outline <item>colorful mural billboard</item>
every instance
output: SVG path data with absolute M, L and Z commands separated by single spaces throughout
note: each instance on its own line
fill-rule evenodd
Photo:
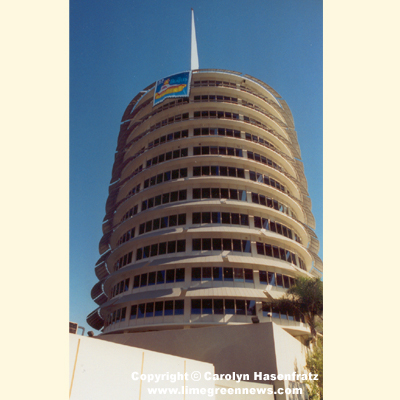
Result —
M 191 73 L 192 72 L 189 71 L 169 76 L 158 81 L 156 85 L 154 96 L 153 106 L 159 104 L 168 98 L 189 97 L 190 85 L 191 77 Z

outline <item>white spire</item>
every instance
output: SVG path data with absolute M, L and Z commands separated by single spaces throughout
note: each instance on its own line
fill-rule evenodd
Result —
M 197 47 L 196 34 L 195 30 L 194 13 L 193 9 L 191 9 L 192 11 L 192 15 L 191 36 L 191 70 L 194 70 L 199 69 L 199 64 Z

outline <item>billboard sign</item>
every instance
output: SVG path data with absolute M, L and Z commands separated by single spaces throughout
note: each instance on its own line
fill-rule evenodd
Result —
M 153 106 L 155 106 L 159 104 L 168 98 L 189 97 L 190 85 L 191 77 L 191 73 L 192 72 L 188 71 L 173 75 L 172 75 L 157 81 L 156 87 L 155 88 Z

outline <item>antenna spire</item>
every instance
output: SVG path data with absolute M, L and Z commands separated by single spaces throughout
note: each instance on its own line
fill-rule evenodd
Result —
M 193 8 L 191 8 L 192 14 L 191 35 L 191 70 L 194 70 L 199 69 L 199 64 L 197 47 L 196 34 L 195 29 L 194 12 Z

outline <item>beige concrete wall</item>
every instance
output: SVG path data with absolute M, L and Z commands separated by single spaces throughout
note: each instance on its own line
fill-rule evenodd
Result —
M 193 359 L 214 364 L 216 374 L 249 374 L 249 381 L 260 385 L 273 384 L 275 389 L 292 387 L 293 383 L 274 380 L 255 380 L 254 372 L 265 374 L 290 374 L 304 369 L 305 363 L 305 348 L 300 342 L 274 323 L 264 323 L 233 326 L 225 326 L 191 329 L 133 333 L 103 335 L 98 337 L 100 339 L 160 352 Z M 307 398 L 305 394 L 294 396 L 276 393 L 276 400 L 302 400 Z M 221 384 L 217 380 L 216 385 Z
M 151 351 L 130 347 L 86 337 L 70 334 L 69 371 L 70 399 L 75 400 L 107 399 L 130 400 L 134 399 L 147 400 L 158 398 L 180 400 L 199 400 L 204 398 L 215 399 L 214 395 L 194 394 L 187 393 L 155 395 L 148 393 L 147 388 L 177 388 L 181 390 L 182 386 L 209 390 L 214 389 L 214 382 L 203 378 L 207 371 L 211 376 L 214 372 L 212 364 L 162 354 Z M 201 373 L 202 379 L 198 381 L 191 380 L 174 382 L 167 380 L 157 383 L 131 379 L 133 372 L 148 374 L 164 374 L 168 372 L 171 374 L 188 373 L 188 377 L 194 371 Z

